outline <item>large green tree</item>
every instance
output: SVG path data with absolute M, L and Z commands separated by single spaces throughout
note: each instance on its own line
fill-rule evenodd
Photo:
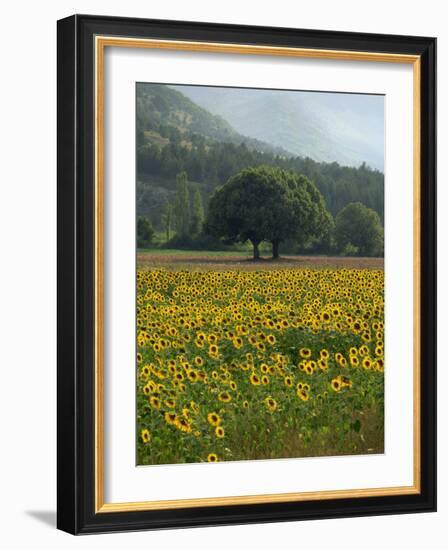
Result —
M 245 242 L 249 240 L 252 244 L 254 260 L 259 258 L 259 246 L 262 241 L 269 241 L 272 245 L 273 258 L 277 258 L 279 254 L 279 244 L 286 239 L 304 240 L 319 235 L 328 218 L 323 198 L 313 183 L 306 178 L 293 172 L 267 166 L 260 166 L 243 170 L 229 179 L 225 185 L 217 190 L 211 197 L 205 227 L 207 232 L 214 236 L 219 237 L 231 242 Z
M 358 202 L 354 202 L 347 205 L 338 213 L 335 219 L 335 237 L 338 248 L 341 253 L 350 251 L 350 253 L 362 256 L 382 256 L 384 248 L 384 233 L 379 216 L 375 211 Z

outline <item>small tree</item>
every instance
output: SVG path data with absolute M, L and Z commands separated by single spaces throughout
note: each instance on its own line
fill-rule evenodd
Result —
M 202 231 L 204 220 L 204 211 L 201 193 L 197 188 L 193 197 L 193 203 L 191 221 L 191 234 L 194 236 L 198 235 Z
M 149 219 L 145 217 L 139 217 L 137 221 L 137 248 L 147 248 L 152 241 L 154 235 L 154 231 L 151 223 Z
M 169 241 L 170 239 L 170 234 L 173 224 L 173 207 L 170 202 L 167 201 L 165 204 L 163 214 L 162 212 L 161 220 L 166 236 L 166 240 Z
M 376 211 L 367 207 L 363 204 L 359 202 L 347 204 L 338 214 L 335 219 L 335 237 L 338 250 L 342 253 L 347 250 L 352 255 L 356 249 L 359 256 L 379 256 L 383 255 L 384 245 L 384 233 L 381 221 Z
M 176 193 L 174 207 L 174 224 L 176 232 L 179 237 L 185 237 L 189 235 L 190 229 L 190 203 L 188 182 L 187 173 L 185 172 L 180 172 L 176 177 Z

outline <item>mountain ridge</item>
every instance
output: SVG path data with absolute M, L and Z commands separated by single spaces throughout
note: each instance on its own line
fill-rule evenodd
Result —
M 280 145 L 293 156 L 309 157 L 319 162 L 337 162 L 344 165 L 359 166 L 364 162 L 373 168 L 384 170 L 384 101 L 382 96 L 373 95 L 260 89 L 230 88 L 203 86 L 176 85 L 171 88 L 181 92 L 195 103 L 214 114 L 222 117 L 239 133 L 257 139 L 261 137 L 273 146 Z

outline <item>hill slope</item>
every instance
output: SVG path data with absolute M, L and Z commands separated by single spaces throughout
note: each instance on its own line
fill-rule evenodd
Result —
M 137 83 L 137 130 L 139 134 L 139 146 L 147 142 L 163 146 L 167 144 L 169 140 L 179 140 L 189 147 L 192 136 L 201 136 L 205 139 L 228 143 L 240 144 L 244 143 L 249 147 L 259 151 L 290 155 L 286 150 L 279 146 L 273 146 L 261 140 L 240 134 L 222 117 L 212 114 L 192 101 L 182 93 L 173 88 L 163 84 Z
M 239 132 L 250 137 L 261 139 L 275 146 L 280 145 L 294 155 L 311 158 L 321 162 L 337 162 L 344 165 L 358 166 L 363 162 L 372 167 L 382 170 L 384 166 L 384 100 L 382 96 L 354 94 L 289 91 L 209 87 L 205 86 L 175 86 L 174 89 L 179 91 L 212 113 L 223 117 Z

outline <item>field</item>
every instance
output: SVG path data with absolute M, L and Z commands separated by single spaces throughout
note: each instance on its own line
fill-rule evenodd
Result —
M 384 269 L 384 258 L 366 257 L 314 256 L 300 256 L 286 255 L 276 260 L 264 259 L 253 261 L 251 251 L 245 252 L 221 251 L 196 251 L 161 249 L 139 251 L 137 255 L 138 270 L 147 270 L 157 268 L 194 271 L 215 270 L 235 270 L 286 269 L 310 268 L 357 269 Z
M 151 252 L 138 254 L 137 297 L 137 461 L 140 465 L 214 461 L 379 453 L 384 451 L 384 279 L 382 259 L 322 258 L 289 257 L 278 261 L 251 262 L 243 255 Z

